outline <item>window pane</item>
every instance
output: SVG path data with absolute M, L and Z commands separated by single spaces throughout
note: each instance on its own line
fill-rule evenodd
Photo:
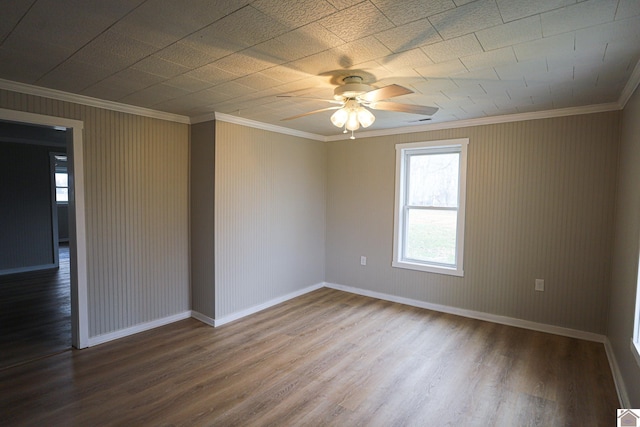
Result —
M 442 154 L 435 154 L 413 155 L 409 157 L 409 178 L 408 205 L 443 207 L 457 207 L 458 203 L 459 153 L 444 153 Z
M 56 188 L 56 201 L 59 202 L 68 202 L 68 188 Z
M 56 187 L 68 187 L 68 174 L 66 173 L 55 173 L 55 179 Z
M 457 211 L 439 211 L 420 209 L 409 209 L 407 218 L 405 242 L 405 252 L 404 257 L 407 259 L 452 265 L 456 263 L 456 233 Z

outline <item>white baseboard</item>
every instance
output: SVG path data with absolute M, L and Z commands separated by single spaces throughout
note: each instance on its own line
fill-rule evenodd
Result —
M 210 326 L 215 326 L 215 319 L 214 319 L 199 312 L 195 311 L 192 310 L 191 315 L 194 319 L 198 320 Z
M 88 347 L 94 346 L 141 332 L 182 320 L 192 317 L 208 325 L 216 327 L 255 313 L 270 307 L 313 291 L 324 287 L 324 283 L 320 283 L 277 298 L 218 319 L 214 319 L 195 311 L 186 311 L 178 314 L 109 333 L 88 338 Z
M 431 310 L 501 324 L 558 335 L 604 343 L 606 339 L 604 335 L 561 327 L 519 319 L 459 308 L 431 303 L 362 289 L 353 287 L 330 283 L 325 283 L 325 287 L 361 295 Z
M 187 311 L 170 316 L 109 333 L 96 336 L 89 338 L 89 346 L 93 346 L 182 320 L 192 317 L 206 324 L 217 327 L 250 315 L 297 297 L 325 287 L 365 296 L 445 313 L 512 326 L 569 337 L 604 343 L 612 368 L 617 365 L 607 338 L 603 335 L 514 318 L 448 306 L 430 303 L 422 301 L 333 283 L 322 282 L 308 287 L 273 299 L 263 303 L 231 314 L 220 318 L 214 319 L 195 311 Z
M 17 274 L 28 273 L 33 273 L 49 271 L 56 269 L 58 265 L 54 263 L 49 264 L 44 264 L 35 266 L 16 268 L 0 270 L 0 277 L 4 276 L 8 276 Z
M 89 337 L 88 342 L 88 347 L 94 346 L 141 332 L 182 320 L 190 318 L 192 315 L 192 311 L 186 311 L 178 314 L 140 324 L 113 332 L 92 337 Z
M 281 303 L 324 287 L 326 283 L 319 283 L 314 285 L 268 301 L 264 303 L 245 309 L 220 318 L 215 318 L 213 326 L 217 327 L 249 315 L 253 314 Z
M 619 408 L 631 408 L 631 404 L 626 390 L 626 386 L 616 358 L 610 340 L 606 337 L 604 344 L 607 357 L 614 381 L 620 405 Z

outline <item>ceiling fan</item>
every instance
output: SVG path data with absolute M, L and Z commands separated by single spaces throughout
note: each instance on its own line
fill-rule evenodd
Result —
M 413 91 L 402 86 L 393 84 L 378 88 L 365 84 L 362 76 L 354 74 L 342 78 L 342 83 L 334 89 L 334 99 L 305 98 L 332 103 L 337 105 L 289 117 L 281 120 L 290 120 L 326 111 L 336 110 L 331 117 L 332 124 L 340 128 L 344 128 L 343 134 L 351 131 L 351 139 L 355 139 L 353 132 L 361 127 L 366 128 L 374 123 L 375 117 L 368 109 L 410 113 L 431 116 L 438 111 L 438 107 L 425 106 L 392 102 L 386 100 L 403 95 L 413 93 Z M 290 95 L 282 95 L 278 97 L 303 98 Z

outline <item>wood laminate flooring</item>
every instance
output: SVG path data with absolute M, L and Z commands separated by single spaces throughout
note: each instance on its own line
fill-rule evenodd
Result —
M 69 247 L 65 245 L 59 249 L 59 269 L 54 271 L 19 274 L 0 278 L 0 369 L 2 369 L 66 350 L 71 349 L 71 319 Z
M 439 313 L 324 288 L 215 329 L 192 318 L 85 350 L 75 350 L 0 371 L 0 426 L 76 425 L 83 426 L 110 425 L 137 426 L 442 426 L 614 426 L 618 401 L 603 345 L 596 343 Z

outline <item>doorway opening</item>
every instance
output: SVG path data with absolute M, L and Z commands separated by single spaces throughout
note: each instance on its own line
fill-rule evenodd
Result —
M 70 331 L 71 345 L 76 348 L 84 348 L 88 346 L 88 313 L 86 239 L 84 194 L 83 121 L 41 115 L 11 110 L 0 109 L 0 121 L 18 124 L 42 126 L 64 131 L 66 137 L 68 181 L 68 242 L 62 242 L 63 252 L 55 254 L 58 262 L 68 264 L 67 273 L 62 269 L 58 269 L 58 274 L 67 274 L 70 281 L 70 296 L 68 297 L 67 314 L 71 321 L 67 324 Z M 41 307 L 29 316 L 37 318 L 42 315 L 45 308 Z
M 0 203 L 3 207 L 0 211 L 0 323 L 0 346 L 4 349 L 0 356 L 0 368 L 10 367 L 71 348 L 70 271 L 68 251 L 68 198 L 64 197 L 64 188 L 57 189 L 54 177 L 62 184 L 67 175 L 66 160 L 67 137 L 66 130 L 0 121 L 0 151 L 4 160 L 0 170 Z M 66 234 L 67 238 L 61 245 L 60 241 Z

